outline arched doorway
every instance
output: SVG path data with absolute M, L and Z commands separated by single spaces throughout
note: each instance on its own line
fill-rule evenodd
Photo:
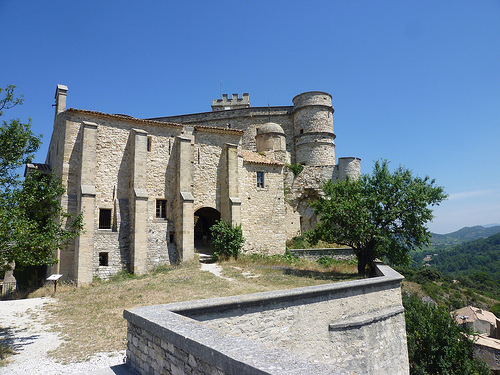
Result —
M 211 236 L 210 231 L 210 227 L 215 224 L 217 220 L 220 220 L 220 212 L 214 208 L 208 207 L 202 207 L 197 210 L 194 214 L 194 244 L 197 251 L 203 250 L 203 252 L 210 251 L 210 242 Z

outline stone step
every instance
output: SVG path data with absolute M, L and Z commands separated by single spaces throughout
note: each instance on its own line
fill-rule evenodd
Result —
M 202 263 L 210 263 L 214 261 L 213 255 L 212 254 L 200 253 L 199 254 L 199 261 Z

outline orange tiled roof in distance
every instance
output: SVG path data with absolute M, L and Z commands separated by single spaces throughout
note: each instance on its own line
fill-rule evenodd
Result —
M 243 157 L 243 161 L 246 163 L 258 164 L 267 165 L 282 166 L 283 164 L 269 157 L 252 151 L 246 150 L 242 150 L 241 153 Z

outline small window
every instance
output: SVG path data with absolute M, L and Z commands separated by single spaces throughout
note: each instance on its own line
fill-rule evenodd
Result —
M 174 234 L 176 234 L 172 231 L 170 232 L 169 233 L 169 243 L 174 243 Z
M 157 199 L 156 202 L 156 218 L 161 218 L 166 219 L 167 217 L 167 200 L 161 199 Z
M 264 188 L 264 172 L 257 172 L 257 178 L 256 183 L 257 181 L 257 187 L 260 188 Z
M 256 128 L 256 134 L 259 134 L 259 128 Z
M 149 136 L 147 138 L 147 151 L 150 152 L 152 147 L 152 138 L 153 137 Z
M 99 255 L 99 266 L 108 266 L 109 264 L 108 259 L 109 261 L 109 253 L 107 252 L 100 252 Z
M 304 133 L 304 129 L 300 129 L 299 133 L 302 134 Z
M 99 229 L 111 229 L 111 209 L 107 209 L 101 208 L 99 214 Z

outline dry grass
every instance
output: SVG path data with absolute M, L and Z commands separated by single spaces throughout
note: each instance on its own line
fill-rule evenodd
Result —
M 57 302 L 48 307 L 50 314 L 49 321 L 57 331 L 61 332 L 65 342 L 52 355 L 62 362 L 67 362 L 84 359 L 95 353 L 126 349 L 126 322 L 122 316 L 124 309 L 142 306 L 259 292 L 315 285 L 358 278 L 356 264 L 341 262 L 328 268 L 306 261 L 291 261 L 269 257 L 253 257 L 242 257 L 238 261 L 222 262 L 223 276 L 232 278 L 231 281 L 220 278 L 211 273 L 200 270 L 200 263 L 196 261 L 175 267 L 167 267 L 142 277 L 135 277 L 128 275 L 121 275 L 108 281 L 95 281 L 91 286 L 78 288 L 70 284 L 59 284 L 56 296 Z M 53 292 L 51 284 L 31 294 L 30 297 L 48 296 Z

